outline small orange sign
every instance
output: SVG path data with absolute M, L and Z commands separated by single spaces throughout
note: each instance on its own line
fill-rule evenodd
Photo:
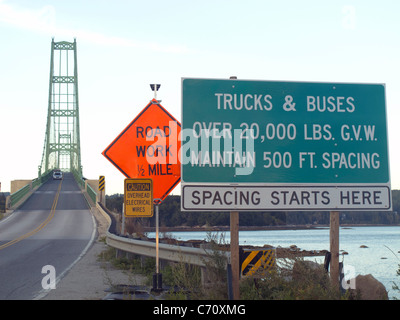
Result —
M 180 142 L 178 139 L 181 129 L 181 124 L 165 109 L 160 104 L 157 100 L 153 99 L 102 153 L 110 162 L 128 178 L 147 178 L 153 180 L 153 198 L 164 200 L 166 197 L 180 181 L 180 162 L 178 154 L 180 147 Z

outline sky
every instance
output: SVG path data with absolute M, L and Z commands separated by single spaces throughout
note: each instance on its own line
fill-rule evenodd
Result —
M 1 191 L 10 191 L 10 180 L 35 178 L 41 161 L 46 127 L 49 81 L 51 40 L 77 42 L 80 120 L 81 156 L 84 177 L 97 180 L 100 174 L 106 176 L 106 194 L 123 193 L 123 176 L 101 153 L 153 98 L 149 83 L 160 83 L 161 87 L 157 97 L 162 100 L 161 104 L 177 119 L 181 118 L 181 77 L 226 79 L 234 75 L 240 79 L 292 81 L 363 83 L 385 83 L 389 140 L 390 168 L 392 189 L 400 189 L 400 151 L 397 140 L 400 135 L 400 22 L 398 18 L 400 2 L 396 0 L 368 1 L 342 1 L 306 0 L 302 1 L 214 0 L 191 1 L 183 0 L 160 1 L 114 0 L 57 1 L 43 0 L 0 0 L 0 173 Z M 179 194 L 178 186 L 172 193 Z

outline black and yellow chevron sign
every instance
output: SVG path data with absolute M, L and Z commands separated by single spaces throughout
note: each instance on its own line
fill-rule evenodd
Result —
M 269 270 L 275 267 L 276 261 L 275 249 L 268 249 L 266 250 L 261 250 L 249 251 L 245 250 L 243 253 L 243 257 L 244 259 L 241 268 L 242 276 L 249 276 L 253 275 L 258 271 L 265 270 Z
M 99 191 L 103 191 L 105 188 L 105 178 L 104 176 L 100 176 L 99 178 L 99 182 L 98 189 Z

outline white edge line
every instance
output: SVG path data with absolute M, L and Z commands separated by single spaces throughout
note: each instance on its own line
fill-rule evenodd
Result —
M 84 256 L 91 246 L 94 240 L 95 236 L 97 232 L 97 224 L 93 214 L 91 210 L 90 209 L 93 225 L 93 231 L 90 239 L 88 243 L 81 253 L 75 261 L 71 263 L 71 265 L 64 270 L 56 279 L 56 286 L 61 280 L 72 268 L 80 259 Z M 39 300 L 44 298 L 52 289 L 43 289 L 31 300 Z

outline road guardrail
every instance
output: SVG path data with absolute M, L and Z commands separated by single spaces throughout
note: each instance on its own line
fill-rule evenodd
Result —
M 168 244 L 159 243 L 159 259 L 177 262 L 181 262 L 196 265 L 202 267 L 207 267 L 207 264 L 214 255 L 214 250 L 209 249 L 188 247 Z M 122 251 L 149 257 L 156 257 L 156 243 L 149 241 L 132 239 L 116 235 L 107 231 L 106 238 L 106 243 L 110 246 Z M 111 225 L 111 219 L 106 211 L 97 203 L 96 206 L 109 222 Z M 230 253 L 226 251 L 221 251 L 220 254 L 225 256 L 229 262 Z

